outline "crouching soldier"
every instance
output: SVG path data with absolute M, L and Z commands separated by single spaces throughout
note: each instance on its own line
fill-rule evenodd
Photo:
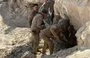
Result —
M 55 39 L 53 40 L 56 40 L 59 44 L 60 49 L 63 49 L 75 46 L 76 44 L 75 30 L 73 26 L 71 25 L 69 20 L 67 19 L 63 19 L 59 20 L 58 24 L 55 24 L 51 26 L 50 30 L 53 35 Z M 54 52 L 57 52 L 57 49 L 55 48 L 56 51 Z
M 43 20 L 45 19 L 47 15 L 47 11 L 45 10 L 43 10 L 43 11 L 37 14 L 36 15 L 33 19 L 31 27 L 32 37 L 32 47 L 34 51 L 34 52 L 36 55 L 37 51 L 39 44 L 39 40 L 40 40 L 39 36 L 40 30 L 44 29 L 44 24 Z
M 67 41 L 66 38 L 64 38 L 65 34 L 64 33 L 67 32 L 68 26 L 69 26 L 69 21 L 68 20 L 64 20 L 62 19 L 57 24 L 54 24 L 42 30 L 41 30 L 41 32 L 40 32 L 40 38 L 43 39 L 45 43 L 44 44 L 43 52 L 42 53 L 45 54 L 46 50 L 48 44 L 49 49 L 50 50 L 50 54 L 52 54 L 54 50 L 54 43 L 53 40 L 61 43 L 62 46 L 64 46 L 64 47 L 61 47 L 61 48 L 65 48 L 65 45 L 62 44 L 65 43 L 64 41 Z M 64 41 L 63 40 L 64 40 Z
M 68 19 L 60 19 L 58 23 L 56 24 L 54 24 L 44 29 L 40 32 L 40 36 L 43 40 L 44 38 L 45 44 L 45 45 L 43 49 L 43 53 L 44 55 L 46 50 L 47 44 L 49 46 L 50 54 L 52 54 L 54 50 L 54 52 L 56 52 L 60 50 L 61 49 L 63 49 L 71 47 L 76 45 L 76 42 L 75 31 L 72 25 L 72 28 Z M 57 43 L 59 46 L 56 47 Z M 72 32 L 72 30 L 73 30 L 73 31 Z M 55 44 L 55 42 L 56 42 L 56 43 Z M 59 48 L 59 49 L 58 50 L 58 48 Z

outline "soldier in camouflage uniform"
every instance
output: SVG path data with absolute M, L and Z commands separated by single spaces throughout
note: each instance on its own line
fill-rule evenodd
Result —
M 74 28 L 70 23 L 68 19 L 60 19 L 58 23 L 51 26 L 50 30 L 53 35 L 55 39 L 53 40 L 56 40 L 59 45 L 60 46 L 56 47 L 57 44 L 56 44 L 54 49 L 57 50 L 53 52 L 55 52 L 59 51 L 61 49 L 68 48 L 75 46 L 77 44 L 75 34 L 76 32 Z M 56 48 L 60 47 L 60 49 L 58 49 Z
M 48 11 L 44 10 L 43 11 L 37 14 L 36 15 L 33 19 L 31 27 L 32 37 L 32 45 L 35 55 L 37 52 L 37 51 L 39 44 L 40 39 L 39 36 L 40 30 L 44 29 L 45 28 L 43 20 L 47 17 L 47 12 Z
M 48 44 L 50 52 L 51 55 L 53 52 L 53 51 L 56 52 L 60 50 L 61 49 L 72 47 L 76 45 L 77 43 L 76 44 L 75 30 L 74 28 L 70 23 L 68 19 L 60 19 L 58 23 L 56 24 L 54 24 L 44 29 L 40 32 L 40 37 L 43 38 L 46 43 L 43 49 L 43 54 L 45 54 L 46 46 L 45 48 L 46 44 Z M 58 45 L 58 44 L 60 45 L 57 47 L 55 47 Z M 55 43 L 56 40 L 57 43 Z M 57 50 L 58 47 L 60 48 L 58 49 Z M 54 51 L 55 50 L 57 51 Z

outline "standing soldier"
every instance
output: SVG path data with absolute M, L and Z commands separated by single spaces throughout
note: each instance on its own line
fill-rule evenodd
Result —
M 47 17 L 47 12 L 48 11 L 44 10 L 43 11 L 37 14 L 36 15 L 33 19 L 31 27 L 32 37 L 32 45 L 35 55 L 37 52 L 37 51 L 39 44 L 39 40 L 40 40 L 39 36 L 40 30 L 44 29 L 44 24 L 43 20 Z
M 41 30 L 40 34 L 40 38 L 44 40 L 44 46 L 42 52 L 43 55 L 47 53 L 46 52 L 47 46 L 48 46 L 50 53 L 50 55 L 53 54 L 54 46 L 54 44 L 51 38 L 53 38 L 53 36 L 51 32 L 50 31 L 50 27 L 48 27 L 46 28 L 42 30 Z
M 32 9 L 30 12 L 29 16 L 28 14 L 29 25 L 31 28 L 32 21 L 34 17 L 38 12 L 38 4 L 33 4 Z

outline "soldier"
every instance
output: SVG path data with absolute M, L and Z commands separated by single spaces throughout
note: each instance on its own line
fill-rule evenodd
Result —
M 33 4 L 32 9 L 29 14 L 28 17 L 29 23 L 30 28 L 31 27 L 32 21 L 34 17 L 38 12 L 38 4 Z
M 43 20 L 47 17 L 47 12 L 48 11 L 44 10 L 40 13 L 36 14 L 36 15 L 33 19 L 31 27 L 32 35 L 32 46 L 35 54 L 36 54 L 39 44 L 39 39 L 40 41 L 39 36 L 40 30 L 44 29 L 44 24 Z
M 55 35 L 54 37 L 58 40 L 59 40 L 59 36 L 56 36 L 59 34 L 61 33 L 59 32 L 63 33 L 67 31 L 69 29 L 67 29 L 69 25 L 69 20 L 61 19 L 60 19 L 58 23 L 51 26 L 50 31 L 51 31 L 53 35 Z M 53 33 L 53 31 L 54 31 L 54 32 Z
M 45 54 L 46 48 L 47 47 L 46 44 L 48 44 L 50 52 L 51 55 L 53 52 L 53 51 L 56 52 L 60 50 L 61 49 L 68 48 L 76 45 L 76 41 L 75 32 L 74 33 L 75 30 L 72 25 L 72 28 L 68 19 L 60 19 L 58 23 L 56 24 L 54 24 L 48 27 L 41 31 L 40 36 L 43 40 L 44 38 L 45 44 L 45 45 L 43 49 L 43 54 Z M 60 49 L 56 49 L 58 48 L 54 45 L 58 45 L 57 44 L 58 42 L 59 46 L 57 46 L 61 48 Z M 54 44 L 55 40 L 57 43 L 55 43 Z M 72 30 L 73 30 L 73 31 L 72 32 Z M 54 47 L 55 47 L 55 48 L 54 49 Z M 54 51 L 55 50 L 57 51 Z M 54 42 L 53 42 L 53 41 L 54 41 Z
M 61 35 L 58 35 L 64 33 L 65 29 L 67 30 L 68 23 L 67 22 L 68 22 L 68 20 L 67 21 L 66 20 L 62 20 L 62 18 L 58 24 L 55 24 L 50 26 L 42 30 L 41 30 L 41 32 L 40 32 L 40 38 L 42 38 L 44 40 L 45 43 L 44 44 L 43 52 L 42 53 L 45 54 L 47 46 L 48 45 L 50 52 L 50 54 L 52 54 L 54 50 L 54 43 L 53 43 L 53 40 L 58 41 L 60 42 L 60 39 L 59 39 Z M 66 25 L 64 25 L 65 23 Z M 51 39 L 51 38 L 53 38 Z M 54 39 L 54 38 L 56 38 Z M 61 33 L 60 32 L 61 32 Z M 63 39 L 63 38 L 62 38 Z M 52 39 L 53 39 L 53 40 Z
M 55 39 L 55 41 L 56 39 L 58 43 L 59 42 L 60 46 L 59 44 L 61 50 L 62 49 L 72 47 L 76 45 L 78 43 L 76 43 L 75 30 L 74 28 L 70 23 L 68 19 L 61 19 L 63 20 L 59 20 L 58 24 L 55 24 L 51 26 L 50 30 L 53 35 Z M 57 52 L 56 50 L 55 52 Z
M 44 40 L 44 45 L 42 53 L 44 55 L 46 52 L 47 46 L 49 48 L 50 54 L 52 54 L 54 49 L 54 44 L 51 38 L 53 38 L 53 36 L 51 32 L 50 31 L 50 26 L 46 28 L 42 30 L 41 30 L 40 34 L 40 38 Z

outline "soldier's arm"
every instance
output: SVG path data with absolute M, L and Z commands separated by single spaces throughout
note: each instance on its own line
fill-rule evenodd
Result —
M 42 25 L 43 21 L 43 18 L 42 17 L 38 17 L 37 24 L 37 26 L 39 29 L 43 29 L 44 27 L 43 23 Z
M 34 11 L 30 11 L 30 13 L 28 15 L 28 19 L 31 20 L 33 19 L 34 15 Z
M 29 13 L 28 18 L 30 28 L 31 26 L 33 18 L 33 15 L 32 17 Z
M 51 32 L 56 39 L 57 40 L 59 40 L 59 35 L 58 34 L 56 25 L 52 25 L 50 29 Z

